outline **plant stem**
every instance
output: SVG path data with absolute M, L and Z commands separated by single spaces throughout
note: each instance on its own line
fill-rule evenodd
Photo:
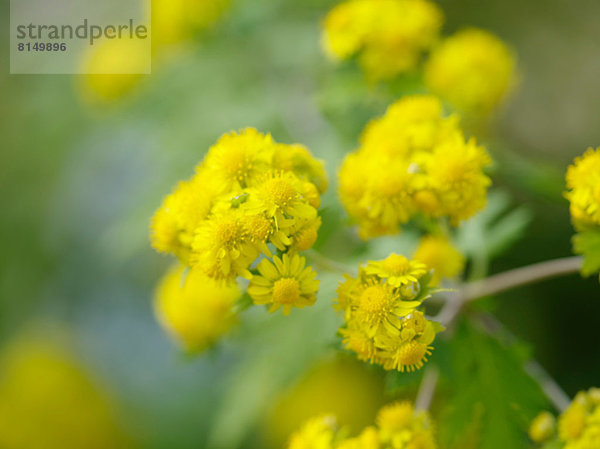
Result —
M 580 256 L 574 256 L 547 261 L 511 270 L 491 276 L 485 279 L 469 283 L 465 285 L 457 291 L 448 295 L 446 303 L 435 319 L 446 326 L 450 326 L 459 314 L 465 303 L 484 297 L 492 295 L 525 285 L 563 275 L 574 273 L 580 270 L 584 259 Z
M 463 287 L 459 293 L 463 303 L 476 299 L 496 294 L 517 287 L 563 275 L 574 273 L 581 269 L 584 259 L 580 256 L 574 256 L 547 261 L 507 271 L 499 274 L 493 275 L 483 280 L 470 283 Z
M 415 403 L 415 410 L 421 410 L 426 411 L 429 407 L 432 401 L 439 377 L 439 371 L 435 365 L 429 365 L 426 369 L 422 380 L 419 389 Z

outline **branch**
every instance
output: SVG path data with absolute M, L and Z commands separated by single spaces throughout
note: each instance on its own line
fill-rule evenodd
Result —
M 465 303 L 484 297 L 492 295 L 525 285 L 559 276 L 578 272 L 582 267 L 583 259 L 580 255 L 547 261 L 511 270 L 491 276 L 485 279 L 466 284 L 456 292 L 452 292 L 448 295 L 446 303 L 435 319 L 446 326 L 452 325 Z
M 426 369 L 418 391 L 417 398 L 415 402 L 415 410 L 421 410 L 426 411 L 429 407 L 432 401 L 439 377 L 439 370 L 433 365 L 429 365 Z
M 465 302 L 492 295 L 514 288 L 559 276 L 577 272 L 581 269 L 583 262 L 583 258 L 579 256 L 556 259 L 543 262 L 507 271 L 506 272 L 491 276 L 483 280 L 470 283 L 463 287 L 459 293 L 463 302 Z

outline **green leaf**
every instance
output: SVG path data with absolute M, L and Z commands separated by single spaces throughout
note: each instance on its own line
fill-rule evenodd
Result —
M 600 271 L 600 231 L 587 231 L 575 235 L 573 239 L 574 249 L 574 253 L 581 254 L 584 256 L 584 263 L 582 269 L 582 274 L 588 276 Z
M 541 388 L 524 370 L 523 351 L 517 346 L 506 347 L 493 338 L 471 325 L 463 324 L 458 330 L 451 343 L 451 350 L 453 354 L 452 392 L 440 420 L 440 436 L 443 447 L 462 447 L 465 441 L 472 441 L 476 437 L 477 443 L 470 444 L 482 449 L 516 449 L 528 447 L 527 429 L 531 421 L 541 409 L 548 405 Z

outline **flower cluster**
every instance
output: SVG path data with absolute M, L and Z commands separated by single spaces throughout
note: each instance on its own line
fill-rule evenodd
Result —
M 161 281 L 157 289 L 155 300 L 155 309 L 157 317 L 167 331 L 184 346 L 187 351 L 196 352 L 204 350 L 212 346 L 220 336 L 228 332 L 237 320 L 234 310 L 234 304 L 242 294 L 236 284 L 223 285 L 208 277 L 199 270 L 192 270 L 187 274 L 184 267 L 180 265 L 172 268 Z
M 455 116 L 442 117 L 442 105 L 439 99 L 433 96 L 424 95 L 405 97 L 391 105 L 383 117 L 373 120 L 363 131 L 360 148 L 346 157 L 339 173 L 339 191 L 341 199 L 350 216 L 359 223 L 361 237 L 366 238 L 399 232 L 399 226 L 419 215 L 432 218 L 447 217 L 453 225 L 470 217 L 485 206 L 487 189 L 491 182 L 482 170 L 492 162 L 486 151 L 475 143 L 474 137 L 466 140 Z
M 425 82 L 430 91 L 438 95 L 463 112 L 473 114 L 487 114 L 502 102 L 515 82 L 515 59 L 506 45 L 497 37 L 487 31 L 470 28 L 458 32 L 454 35 L 443 40 L 440 45 L 434 48 L 424 68 L 424 74 Z
M 576 158 L 574 164 L 569 167 L 567 172 L 566 179 L 568 191 L 565 195 L 570 202 L 570 209 L 574 226 L 580 231 L 600 228 L 600 147 L 595 150 L 590 147 L 583 156 Z
M 574 164 L 568 168 L 566 179 L 568 191 L 564 194 L 570 203 L 570 211 L 573 224 L 578 233 L 574 238 L 574 252 L 584 255 L 584 263 L 582 269 L 583 275 L 590 275 L 600 271 L 600 148 L 595 149 L 589 148 L 583 156 L 576 158 Z
M 356 437 L 345 438 L 344 429 L 338 426 L 335 417 L 329 415 L 325 415 L 314 418 L 305 423 L 300 430 L 292 435 L 288 448 L 293 449 L 406 449 L 414 448 L 425 449 L 436 449 L 433 427 L 427 412 L 416 412 L 411 402 L 398 402 L 383 407 L 379 412 L 376 418 L 376 425 L 367 427 Z
M 425 264 L 429 270 L 432 270 L 432 276 L 430 284 L 436 286 L 440 284 L 443 279 L 453 279 L 462 273 L 465 265 L 465 258 L 461 252 L 453 245 L 449 238 L 442 235 L 427 235 L 422 237 L 416 250 L 413 255 L 414 259 Z
M 382 365 L 385 370 L 412 371 L 421 368 L 433 348 L 429 345 L 434 341 L 436 333 L 442 330 L 442 326 L 435 322 L 429 321 L 418 308 L 429 295 L 428 281 L 430 277 L 424 264 L 416 261 L 412 261 L 401 255 L 392 254 L 382 261 L 371 261 L 365 266 L 360 266 L 357 278 L 346 275 L 346 280 L 336 289 L 338 294 L 336 308 L 344 312 L 345 324 L 339 331 L 343 338 L 344 346 L 356 353 L 360 360 Z
M 563 445 L 564 449 L 595 449 L 600 447 L 600 388 L 591 388 L 587 392 L 583 391 L 578 393 L 570 405 L 560 416 L 556 426 L 556 421 L 550 413 L 544 411 L 532 422 L 529 433 L 532 440 L 537 443 L 542 443 L 554 440 Z
M 343 60 L 356 56 L 360 64 L 371 80 L 388 79 L 409 71 L 416 67 L 424 50 L 430 48 L 437 39 L 443 20 L 442 13 L 435 4 L 427 0 L 348 0 L 334 7 L 329 13 L 324 22 L 324 47 L 332 57 Z
M 286 314 L 292 306 L 301 307 L 314 303 L 318 282 L 314 278 L 316 274 L 310 267 L 305 267 L 305 259 L 297 252 L 309 249 L 315 242 L 321 221 L 317 213 L 321 193 L 328 187 L 323 165 L 304 146 L 275 143 L 271 136 L 249 128 L 237 133 L 226 134 L 212 147 L 190 180 L 181 182 L 165 200 L 152 219 L 151 238 L 154 248 L 160 252 L 174 254 L 184 264 L 212 279 L 227 284 L 241 276 L 250 280 L 248 292 L 256 304 L 269 304 L 272 312 L 281 306 Z M 259 258 L 264 258 L 255 266 Z

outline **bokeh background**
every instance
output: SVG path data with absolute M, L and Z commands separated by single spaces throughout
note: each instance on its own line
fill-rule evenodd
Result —
M 61 447 L 218 448 L 282 447 L 289 432 L 314 411 L 338 410 L 342 420 L 358 428 L 372 421 L 376 408 L 387 400 L 381 375 L 335 353 L 335 330 L 340 323 L 329 307 L 338 276 L 321 272 L 322 287 L 317 305 L 284 319 L 257 308 L 245 312 L 242 326 L 214 351 L 199 358 L 185 357 L 158 326 L 152 311 L 153 287 L 170 262 L 152 251 L 148 239 L 149 218 L 176 181 L 189 176 L 209 146 L 224 132 L 250 125 L 271 133 L 278 142 L 301 142 L 326 161 L 333 185 L 325 200 L 324 225 L 318 244 L 323 252 L 338 260 L 355 260 L 365 250 L 346 226 L 346 218 L 335 199 L 335 171 L 343 154 L 353 149 L 362 126 L 368 119 L 383 112 L 389 98 L 364 83 L 358 73 L 338 70 L 320 52 L 320 23 L 332 0 L 235 0 L 213 28 L 198 34 L 137 82 L 131 92 L 111 101 L 93 102 L 85 90 L 86 76 L 9 76 L 7 32 L 0 36 L 2 67 L 0 74 L 0 341 L 3 372 L 0 394 L 0 430 L 11 413 L 54 424 Z M 497 161 L 493 184 L 507 198 L 506 213 L 516 210 L 526 231 L 489 264 L 492 272 L 570 254 L 571 229 L 567 202 L 562 198 L 564 171 L 572 159 L 590 146 L 600 146 L 600 42 L 597 31 L 600 4 L 596 1 L 439 0 L 446 15 L 445 34 L 465 26 L 483 27 L 499 35 L 517 51 L 521 82 L 509 102 L 485 130 L 476 130 Z M 600 347 L 597 336 L 600 296 L 597 280 L 570 276 L 502 294 L 490 306 L 510 330 L 530 345 L 532 353 L 570 395 L 600 382 Z M 394 249 L 392 239 L 373 244 L 369 252 L 383 254 Z M 93 438 L 67 436 L 66 421 Z M 1 25 L 8 30 L 9 1 L 2 1 Z M 33 353 L 35 363 L 19 359 L 22 353 Z M 23 432 L 35 432 L 35 427 L 23 425 Z M 474 241 L 482 236 L 465 234 Z

